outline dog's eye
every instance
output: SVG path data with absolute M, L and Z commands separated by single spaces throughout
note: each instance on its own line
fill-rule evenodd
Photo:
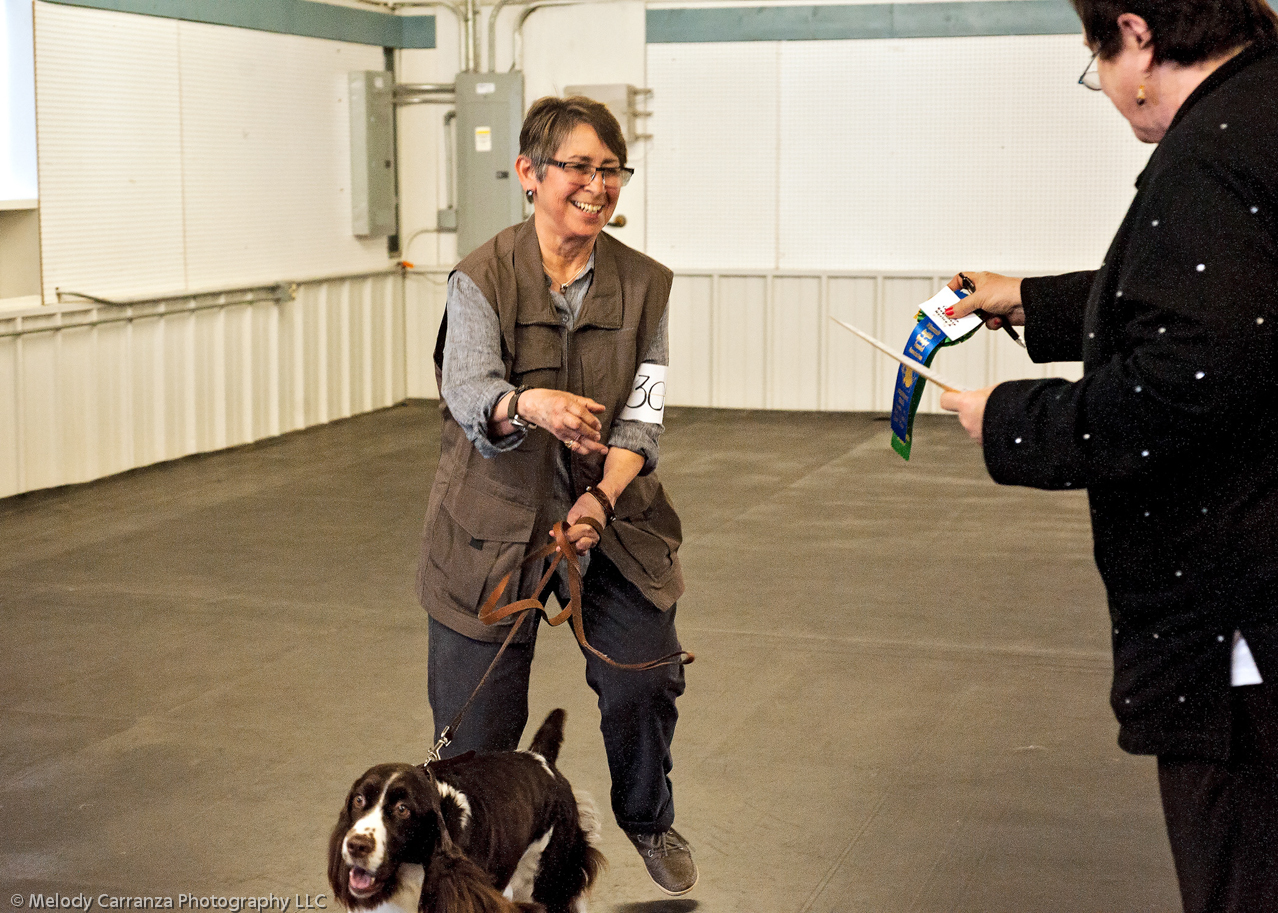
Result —
M 361 795 L 356 795 L 352 800 L 353 807 L 357 809 L 363 809 L 366 804 L 365 798 Z
M 410 816 L 411 812 L 408 806 L 405 803 L 401 802 L 395 805 L 394 809 L 394 813 L 397 818 L 404 819 Z

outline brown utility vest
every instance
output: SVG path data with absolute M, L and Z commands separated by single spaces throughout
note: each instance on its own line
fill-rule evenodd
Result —
M 441 398 L 441 457 L 429 499 L 417 580 L 418 600 L 435 620 L 472 639 L 500 642 L 508 633 L 506 625 L 485 626 L 477 620 L 478 609 L 506 573 L 515 572 L 499 604 L 533 596 L 543 568 L 520 565 L 528 551 L 549 542 L 548 531 L 572 506 L 555 502 L 553 486 L 557 460 L 569 456 L 572 500 L 603 477 L 603 456 L 568 454 L 559 441 L 545 430 L 530 430 L 517 448 L 486 459 L 473 447 Z M 611 425 L 631 394 L 633 380 L 667 306 L 673 273 L 657 262 L 602 233 L 596 238 L 594 276 L 573 331 L 564 328 L 551 300 L 532 218 L 501 232 L 465 258 L 456 268 L 474 281 L 499 316 L 502 358 L 510 384 L 567 391 L 602 403 L 602 440 L 607 442 Z M 668 610 L 683 593 L 684 583 L 677 553 L 682 537 L 680 520 L 654 472 L 636 477 L 617 500 L 615 521 L 606 529 L 598 549 L 660 610 Z M 446 315 L 437 338 L 435 361 L 437 378 L 441 376 L 447 325 Z

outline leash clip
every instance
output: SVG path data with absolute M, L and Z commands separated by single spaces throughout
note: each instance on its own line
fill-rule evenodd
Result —
M 452 742 L 448 735 L 451 728 L 442 733 L 438 740 L 430 750 L 422 766 L 426 767 L 440 760 L 442 750 Z

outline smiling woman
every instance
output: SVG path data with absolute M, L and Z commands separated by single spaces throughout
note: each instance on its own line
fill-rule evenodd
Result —
M 430 615 L 428 691 L 438 737 L 463 706 L 471 707 L 451 751 L 516 749 L 528 716 L 527 696 L 537 623 L 522 628 L 472 705 L 467 703 L 511 625 L 484 626 L 477 619 L 480 604 L 508 573 L 516 582 L 502 602 L 544 599 L 541 567 L 518 573 L 529 547 L 540 547 L 552 526 L 565 519 L 568 540 L 587 564 L 580 592 L 585 639 L 602 653 L 628 663 L 679 653 L 674 604 L 684 591 L 679 559 L 681 523 L 655 474 L 662 410 L 630 408 L 631 394 L 664 373 L 668 358 L 667 313 L 672 271 L 603 233 L 630 173 L 622 128 L 605 106 L 584 97 L 535 101 L 524 120 L 515 168 L 534 212 L 528 221 L 508 228 L 466 257 L 449 277 L 446 313 L 434 352 L 443 408 L 441 459 L 429 502 L 418 579 L 419 599 Z M 601 724 L 612 780 L 613 811 L 660 888 L 673 895 L 691 891 L 698 874 L 688 846 L 675 830 L 670 770 L 677 697 L 685 690 L 682 664 L 668 664 L 640 673 L 615 668 L 585 649 L 588 684 L 600 695 Z M 570 604 L 567 584 L 551 583 L 561 606 Z

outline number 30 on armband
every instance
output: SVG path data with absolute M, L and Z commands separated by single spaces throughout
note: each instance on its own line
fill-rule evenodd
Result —
M 649 363 L 642 363 L 637 371 L 626 406 L 619 415 L 621 419 L 660 424 L 663 419 L 666 390 L 666 378 L 667 366 Z

